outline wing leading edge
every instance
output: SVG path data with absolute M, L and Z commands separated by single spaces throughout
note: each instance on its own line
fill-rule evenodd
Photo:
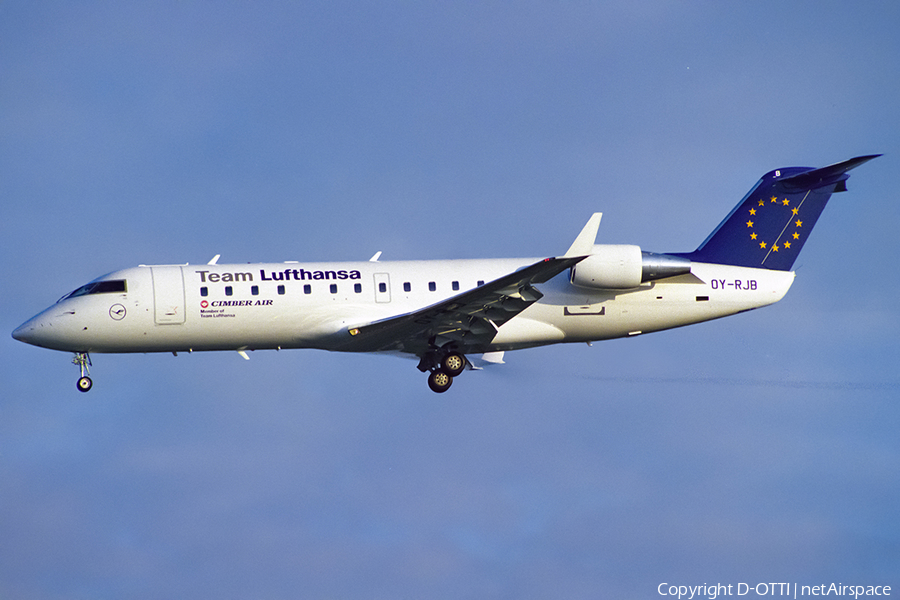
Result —
M 533 286 L 547 281 L 582 260 L 584 256 L 548 258 L 487 283 L 420 310 L 364 325 L 347 329 L 348 339 L 344 349 L 354 351 L 397 351 L 421 356 L 434 349 L 454 345 L 461 351 L 481 351 L 495 336 L 499 327 L 520 313 L 544 295 Z

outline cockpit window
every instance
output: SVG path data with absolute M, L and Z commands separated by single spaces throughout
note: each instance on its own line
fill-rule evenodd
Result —
M 108 280 L 104 281 L 92 282 L 81 287 L 61 298 L 60 301 L 80 296 L 105 293 L 124 293 L 127 291 L 126 280 Z

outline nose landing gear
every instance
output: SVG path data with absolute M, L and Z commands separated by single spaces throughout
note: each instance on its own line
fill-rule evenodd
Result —
M 72 360 L 73 364 L 79 366 L 80 370 L 80 376 L 76 384 L 77 389 L 82 392 L 88 392 L 92 386 L 92 381 L 89 375 L 90 373 L 89 368 L 91 365 L 91 361 L 88 353 L 84 352 L 77 352 Z

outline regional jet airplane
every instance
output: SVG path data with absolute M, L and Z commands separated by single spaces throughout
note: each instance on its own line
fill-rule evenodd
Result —
M 16 329 L 13 338 L 36 346 L 76 353 L 73 361 L 80 369 L 77 389 L 90 390 L 90 353 L 177 352 L 231 350 L 246 358 L 248 350 L 306 348 L 348 352 L 383 352 L 415 357 L 433 392 L 444 392 L 464 370 L 502 361 L 505 351 L 569 342 L 587 342 L 632 336 L 711 320 L 776 303 L 785 295 L 795 278 L 791 268 L 832 193 L 845 191 L 849 171 L 879 155 L 869 155 L 821 168 L 785 167 L 765 174 L 700 246 L 691 253 L 650 253 L 634 245 L 595 245 L 601 214 L 595 213 L 564 255 L 545 258 L 454 260 L 379 261 L 380 253 L 365 262 L 317 263 L 217 264 L 218 255 L 206 265 L 143 265 L 106 274 L 72 292 Z

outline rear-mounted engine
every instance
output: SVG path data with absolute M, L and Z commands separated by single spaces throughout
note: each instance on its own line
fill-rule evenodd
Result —
M 642 252 L 638 245 L 594 245 L 591 254 L 571 269 L 570 280 L 573 285 L 594 289 L 628 289 L 638 287 L 641 283 L 690 273 L 691 263 L 689 259 L 670 255 Z

